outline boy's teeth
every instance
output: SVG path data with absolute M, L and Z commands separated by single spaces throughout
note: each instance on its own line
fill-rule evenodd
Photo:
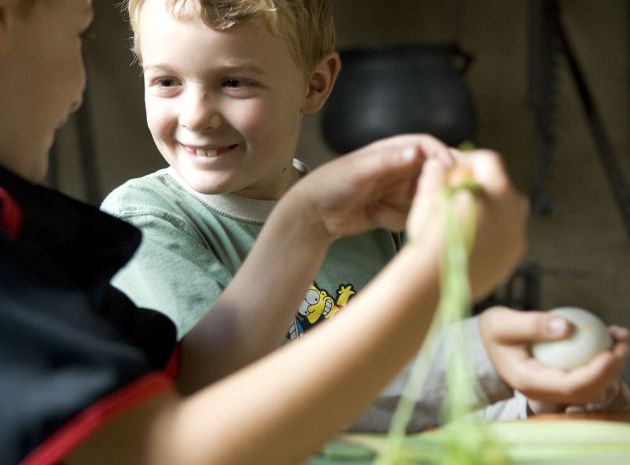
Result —
M 198 149 L 196 150 L 196 154 L 197 156 L 210 157 L 216 157 L 217 155 L 217 150 L 207 150 Z

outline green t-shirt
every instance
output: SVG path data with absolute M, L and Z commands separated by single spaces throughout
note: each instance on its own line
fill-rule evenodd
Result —
M 155 309 L 168 315 L 176 324 L 180 338 L 194 326 L 210 309 L 243 262 L 276 202 L 247 199 L 230 194 L 212 195 L 200 194 L 189 189 L 171 167 L 137 179 L 130 180 L 115 190 L 105 200 L 102 209 L 137 226 L 143 233 L 142 243 L 135 257 L 113 280 L 113 284 L 125 292 L 139 306 Z M 304 300 L 296 311 L 295 321 L 287 331 L 291 338 L 297 337 L 316 324 L 334 315 L 396 254 L 402 243 L 401 235 L 380 229 L 350 238 L 343 238 L 333 243 L 310 289 L 306 291 Z

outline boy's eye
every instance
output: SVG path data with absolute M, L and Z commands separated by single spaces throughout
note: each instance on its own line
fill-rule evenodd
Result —
M 238 79 L 232 78 L 226 78 L 223 83 L 225 87 L 229 87 L 236 88 L 244 86 L 245 84 L 244 82 Z
M 222 84 L 224 87 L 237 89 L 242 88 L 255 87 L 255 82 L 240 78 L 225 78 Z
M 175 81 L 173 79 L 165 78 L 166 79 L 162 79 L 158 80 L 158 85 L 161 87 L 167 88 L 172 87 L 175 85 Z

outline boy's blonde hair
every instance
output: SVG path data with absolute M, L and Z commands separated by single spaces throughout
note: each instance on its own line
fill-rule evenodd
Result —
M 247 23 L 253 20 L 261 19 L 269 28 L 271 32 L 286 39 L 293 58 L 306 74 L 310 74 L 322 58 L 328 53 L 335 50 L 335 32 L 330 0 L 165 0 L 166 7 L 175 17 L 189 1 L 197 3 L 202 20 L 208 26 L 216 30 L 226 30 L 234 26 Z M 136 56 L 140 60 L 138 20 L 141 8 L 145 0 L 125 0 L 133 35 L 133 50 Z

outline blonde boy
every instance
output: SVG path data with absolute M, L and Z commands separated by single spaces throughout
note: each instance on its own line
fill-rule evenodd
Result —
M 235 274 L 250 251 L 272 209 L 295 182 L 309 171 L 295 156 L 303 116 L 320 110 L 330 93 L 341 64 L 334 50 L 334 28 L 330 0 L 129 0 L 128 11 L 134 34 L 134 49 L 144 73 L 147 121 L 156 146 L 170 167 L 126 183 L 107 197 L 102 208 L 142 229 L 144 241 L 133 261 L 113 281 L 139 305 L 164 312 L 175 322 L 184 345 L 203 355 L 196 386 L 201 386 L 224 375 L 232 367 L 245 364 L 281 344 L 283 333 L 294 339 L 339 314 L 362 288 L 398 253 L 402 245 L 402 235 L 383 228 L 353 228 L 351 219 L 345 219 L 322 263 L 302 258 L 313 246 L 306 237 L 301 243 L 286 243 L 285 231 L 276 231 L 275 243 L 288 249 L 295 259 L 288 264 L 270 255 L 267 268 L 261 270 L 254 292 L 252 282 L 233 283 Z M 463 323 L 473 351 L 474 369 L 483 392 L 474 401 L 477 406 L 512 398 L 514 387 L 505 383 L 514 367 L 493 364 L 489 354 L 498 343 L 485 332 L 483 338 L 477 318 Z M 437 358 L 413 423 L 415 430 L 438 424 L 443 394 L 443 362 Z M 400 395 L 400 383 L 394 383 L 354 428 L 383 431 L 388 425 L 392 407 Z M 499 412 L 498 418 L 515 418 L 527 415 L 527 401 L 520 397 Z M 325 354 L 313 354 L 296 367 L 296 375 L 309 371 L 313 357 L 336 357 L 339 341 L 332 340 Z M 311 273 L 310 285 L 288 288 L 279 284 L 296 271 Z M 322 200 L 305 212 L 319 218 L 327 193 L 322 185 Z M 233 331 L 226 333 L 223 326 L 211 323 L 217 318 L 234 320 Z M 447 163 L 449 156 L 436 147 L 433 154 Z M 296 314 L 291 323 L 285 319 L 291 309 Z M 225 317 L 216 316 L 225 307 Z M 356 337 L 350 332 L 344 338 Z

